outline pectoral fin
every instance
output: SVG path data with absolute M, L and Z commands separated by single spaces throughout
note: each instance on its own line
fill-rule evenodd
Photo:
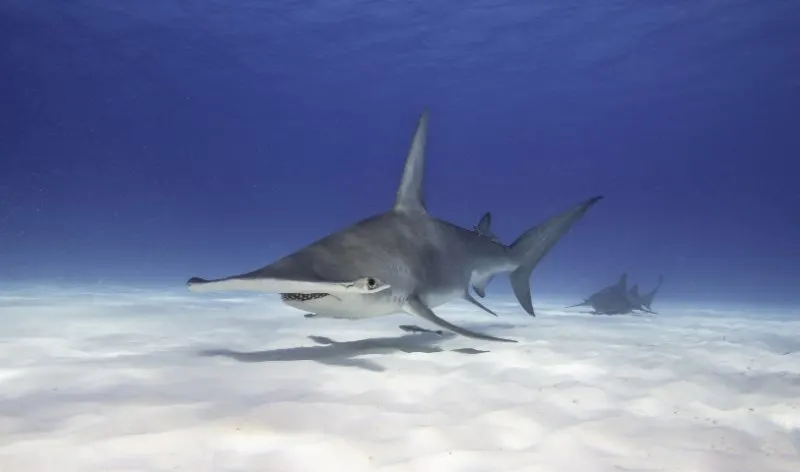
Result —
M 511 342 L 516 343 L 516 340 L 495 337 L 488 335 L 475 332 L 460 327 L 450 323 L 440 318 L 427 306 L 417 297 L 410 297 L 403 306 L 402 309 L 407 313 L 418 316 L 455 333 L 467 337 L 477 339 L 505 342 Z

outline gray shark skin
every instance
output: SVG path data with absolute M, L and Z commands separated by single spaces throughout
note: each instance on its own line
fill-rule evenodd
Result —
M 494 314 L 469 294 L 469 286 L 502 273 L 508 273 L 516 297 L 526 312 L 535 316 L 531 300 L 529 278 L 534 267 L 556 243 L 602 196 L 593 197 L 551 218 L 527 231 L 508 247 L 428 214 L 424 203 L 423 186 L 429 115 L 426 109 L 421 115 L 408 153 L 394 206 L 385 213 L 372 216 L 322 238 L 297 251 L 255 271 L 212 280 L 193 277 L 186 282 L 190 291 L 201 292 L 219 290 L 242 290 L 280 293 L 285 304 L 320 317 L 358 319 L 401 313 L 417 316 L 454 333 L 477 339 L 508 342 L 517 341 L 475 332 L 450 323 L 434 314 L 433 308 L 458 298 L 464 299 L 485 311 Z
M 592 314 L 605 315 L 617 315 L 628 314 L 640 311 L 655 314 L 650 307 L 653 297 L 658 290 L 663 280 L 663 275 L 659 280 L 657 287 L 650 293 L 645 295 L 640 295 L 638 291 L 638 284 L 634 284 L 630 289 L 627 289 L 627 274 L 623 273 L 619 278 L 617 283 L 604 288 L 592 295 L 581 303 L 566 307 L 569 308 L 584 306 L 590 306 L 593 310 Z

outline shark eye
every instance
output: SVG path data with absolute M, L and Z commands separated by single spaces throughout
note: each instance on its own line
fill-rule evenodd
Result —
M 378 278 L 364 276 L 351 283 L 352 291 L 359 293 L 372 293 L 388 289 L 390 286 Z

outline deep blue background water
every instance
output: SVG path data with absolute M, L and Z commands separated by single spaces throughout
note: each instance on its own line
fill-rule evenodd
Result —
M 800 284 L 800 164 L 800 1 L 788 0 L 453 1 L 227 1 L 3 0 L 0 4 L 0 278 L 7 282 L 182 284 L 190 275 L 215 276 L 256 268 L 323 235 L 390 206 L 417 116 L 426 105 L 431 111 L 426 196 L 432 213 L 469 228 L 485 210 L 493 211 L 496 231 L 507 242 L 535 223 L 587 197 L 607 195 L 544 260 L 533 276 L 535 298 L 551 294 L 583 294 L 613 281 L 625 269 L 647 289 L 664 272 L 664 297 L 685 300 L 797 303 Z M 505 279 L 494 284 L 492 290 L 507 290 Z

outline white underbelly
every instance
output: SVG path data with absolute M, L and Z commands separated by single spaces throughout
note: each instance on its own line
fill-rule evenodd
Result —
M 361 306 L 333 307 L 320 307 L 320 308 L 304 306 L 294 306 L 294 308 L 313 313 L 320 318 L 352 319 L 353 320 L 366 319 L 400 313 L 403 311 L 398 304 L 380 302 L 376 303 L 365 304 Z
M 314 317 L 358 320 L 403 313 L 402 307 L 406 296 L 401 292 L 381 299 L 363 302 L 357 297 L 350 298 L 342 297 L 338 302 L 324 298 L 319 300 L 305 301 L 284 301 L 288 306 L 317 315 Z M 461 297 L 463 293 L 463 289 L 422 294 L 421 299 L 428 307 L 433 308 L 440 306 Z

